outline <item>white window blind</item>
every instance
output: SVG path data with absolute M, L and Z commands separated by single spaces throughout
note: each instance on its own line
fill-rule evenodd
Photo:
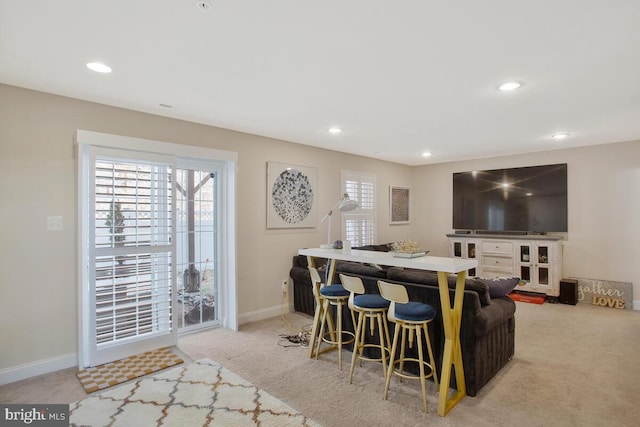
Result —
M 94 234 L 93 239 L 95 270 L 95 332 L 96 348 L 124 340 L 169 333 L 172 328 L 172 248 L 171 244 L 172 218 L 171 165 L 97 156 L 95 161 L 94 210 Z
M 350 198 L 356 201 L 359 207 L 353 211 L 347 212 L 342 214 L 342 228 L 344 239 L 351 241 L 351 245 L 354 247 L 365 245 L 374 244 L 376 236 L 375 211 L 375 175 L 361 173 L 348 171 L 342 171 L 342 183 L 343 191 L 349 194 Z

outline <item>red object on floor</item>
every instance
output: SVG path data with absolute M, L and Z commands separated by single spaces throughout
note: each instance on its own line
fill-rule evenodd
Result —
M 545 295 L 533 295 L 513 292 L 508 295 L 515 301 L 531 303 L 538 304 L 543 304 L 545 301 Z

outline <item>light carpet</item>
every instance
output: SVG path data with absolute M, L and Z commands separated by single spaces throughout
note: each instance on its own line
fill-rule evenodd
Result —
M 75 402 L 70 405 L 70 426 L 135 426 L 139 427 L 152 426 L 255 426 L 319 426 L 319 424 L 237 375 L 209 359 L 201 359 L 190 364 L 173 368 L 149 377 L 145 377 L 122 385 L 104 393 Z

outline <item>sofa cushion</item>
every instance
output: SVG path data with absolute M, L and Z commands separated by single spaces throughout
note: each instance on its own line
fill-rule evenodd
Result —
M 404 269 L 395 267 L 387 270 L 387 279 L 402 282 L 407 282 L 434 286 L 438 287 L 438 278 L 437 273 L 430 271 L 410 269 Z M 489 291 L 489 286 L 485 283 L 468 277 L 465 281 L 465 290 L 473 291 L 478 294 L 481 306 L 489 305 L 491 301 Z M 450 289 L 455 289 L 457 276 L 453 275 L 448 275 L 448 285 Z
M 379 278 L 386 278 L 386 270 L 363 264 L 354 262 L 344 261 L 338 261 L 336 265 L 336 271 L 341 273 L 354 274 L 358 275 L 374 277 Z
M 520 281 L 519 277 L 488 278 L 482 278 L 476 277 L 474 280 L 477 282 L 486 284 L 489 289 L 489 294 L 491 298 L 496 298 L 503 297 L 507 295 L 517 286 Z

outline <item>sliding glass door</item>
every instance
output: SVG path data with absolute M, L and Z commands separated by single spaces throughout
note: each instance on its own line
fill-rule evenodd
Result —
M 220 324 L 220 285 L 220 249 L 219 234 L 221 164 L 216 162 L 178 159 L 176 173 L 176 241 L 177 297 L 176 313 L 180 332 L 216 325 Z
M 176 345 L 178 332 L 220 325 L 237 330 L 235 238 L 235 153 L 78 130 L 78 166 L 79 340 L 79 367 L 94 366 L 158 348 Z

